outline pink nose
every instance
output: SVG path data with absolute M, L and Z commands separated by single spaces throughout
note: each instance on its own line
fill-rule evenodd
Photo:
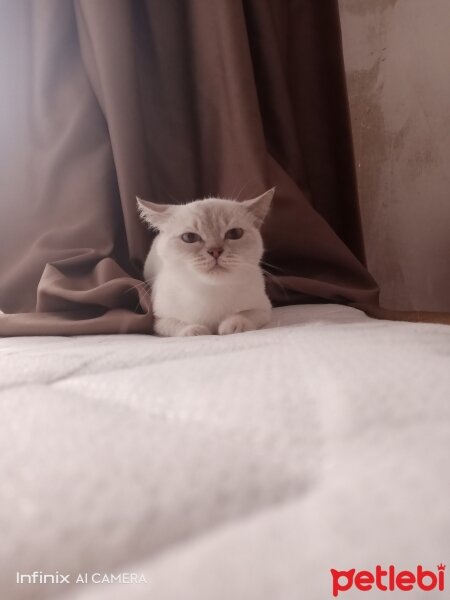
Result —
M 217 248 L 211 248 L 206 251 L 217 260 L 219 257 L 223 252 L 223 248 L 219 247 L 215 247 Z

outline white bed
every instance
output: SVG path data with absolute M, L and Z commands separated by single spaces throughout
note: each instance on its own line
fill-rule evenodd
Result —
M 275 309 L 272 324 L 263 330 L 226 337 L 160 339 L 146 335 L 0 339 L 1 424 L 0 429 L 0 596 L 2 600 L 54 598 L 85 600 L 325 600 L 332 597 L 330 569 L 371 568 L 378 564 L 414 569 L 418 563 L 433 569 L 450 557 L 450 327 L 374 321 L 355 309 L 334 305 L 311 305 Z M 136 573 L 145 577 L 147 584 L 16 584 L 16 573 L 57 572 L 65 574 L 92 573 Z M 410 592 L 408 598 L 432 598 L 435 594 Z M 361 598 L 361 593 L 348 591 L 341 598 Z

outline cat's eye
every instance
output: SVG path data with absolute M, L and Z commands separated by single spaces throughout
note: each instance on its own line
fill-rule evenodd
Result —
M 243 235 L 244 232 L 242 228 L 232 228 L 226 232 L 225 237 L 227 239 L 235 240 L 240 239 Z
M 187 232 L 183 234 L 182 233 L 181 238 L 182 240 L 187 243 L 192 243 L 196 242 L 201 241 L 201 237 L 197 234 L 192 232 Z

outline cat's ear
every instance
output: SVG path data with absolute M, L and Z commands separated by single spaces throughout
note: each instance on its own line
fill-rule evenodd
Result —
M 161 204 L 143 200 L 136 196 L 137 201 L 138 211 L 141 218 L 151 227 L 159 230 L 164 227 L 164 224 L 170 216 L 174 207 L 168 204 Z
M 270 209 L 271 204 L 275 191 L 275 187 L 274 187 L 255 198 L 248 200 L 243 201 L 242 203 L 253 216 L 257 227 L 261 226 Z

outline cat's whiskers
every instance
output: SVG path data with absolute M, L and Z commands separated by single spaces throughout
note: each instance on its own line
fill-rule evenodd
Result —
M 151 287 L 148 287 L 152 284 L 147 280 L 145 280 L 133 285 L 123 293 L 128 293 L 135 290 L 138 292 L 138 296 L 143 291 L 143 299 L 150 297 L 151 299 Z M 133 311 L 136 311 L 140 303 L 141 298 L 140 297 Z
M 286 274 L 285 270 L 282 269 L 264 260 L 261 260 L 260 263 L 261 264 L 277 270 L 278 271 L 283 274 Z
M 143 287 L 144 289 L 151 285 L 151 282 L 146 280 L 138 283 L 129 287 L 129 289 L 125 290 L 125 293 L 128 293 L 134 290 L 134 289 L 138 290 L 139 288 Z
M 281 289 L 285 297 L 288 297 L 287 290 L 286 286 L 285 286 L 278 280 L 276 275 L 272 274 L 263 267 L 264 261 L 261 261 L 260 264 L 256 265 L 253 263 L 245 262 L 241 260 L 236 263 L 240 266 L 246 267 L 250 269 L 257 269 L 261 270 L 266 277 Z

